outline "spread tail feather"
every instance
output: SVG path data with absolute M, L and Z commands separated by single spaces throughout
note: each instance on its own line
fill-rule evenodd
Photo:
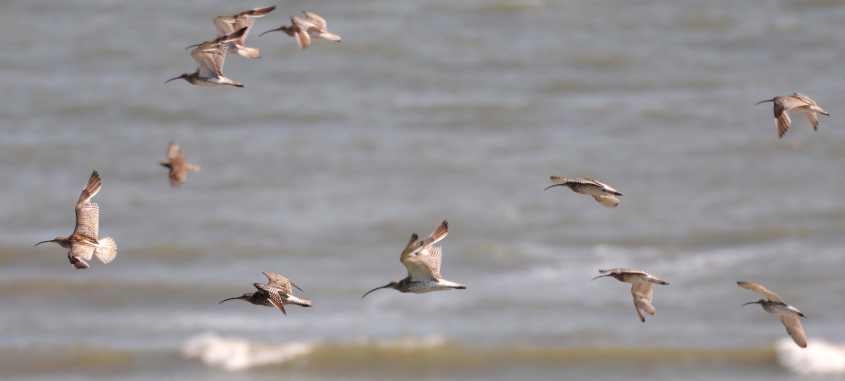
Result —
M 117 245 L 114 239 L 110 237 L 105 237 L 107 238 L 100 239 L 97 247 L 94 253 L 95 255 L 102 263 L 107 264 L 111 262 L 115 259 L 118 250 Z

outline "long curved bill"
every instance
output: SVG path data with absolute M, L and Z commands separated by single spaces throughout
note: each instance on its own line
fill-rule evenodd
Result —
M 565 184 L 553 184 L 544 188 L 544 191 L 548 190 L 554 187 L 563 186 L 565 186 Z
M 182 78 L 181 74 L 180 76 L 174 77 L 169 79 L 164 82 L 165 83 L 167 83 L 174 80 L 180 79 Z
M 56 240 L 54 239 L 52 240 L 48 240 L 39 242 L 33 245 L 33 246 L 37 246 L 45 243 L 56 242 Z
M 591 280 L 595 280 L 603 277 L 609 277 L 613 275 L 609 274 L 602 274 L 604 275 L 599 275 L 592 278 Z
M 756 103 L 755 104 L 755 105 L 759 105 L 763 103 L 772 102 L 774 102 L 774 99 L 764 99 L 766 100 L 762 100 Z
M 282 29 L 282 27 L 277 28 L 273 29 L 264 32 L 260 34 L 259 33 L 259 38 L 260 37 L 268 33 L 277 31 L 281 31 Z
M 362 299 L 366 297 L 368 295 L 378 290 L 391 287 L 391 286 L 390 282 L 389 284 L 379 287 L 373 289 L 367 292 L 361 297 Z
M 238 297 L 234 297 L 221 300 L 218 304 L 221 304 L 227 301 L 232 300 L 242 299 L 244 297 L 240 296 Z
M 200 46 L 203 43 L 198 43 L 190 45 L 186 47 L 185 46 L 185 50 L 186 50 Z
M 748 302 L 741 305 L 744 306 L 745 306 L 753 304 L 760 304 L 760 302 L 758 301 L 751 301 L 753 302 Z

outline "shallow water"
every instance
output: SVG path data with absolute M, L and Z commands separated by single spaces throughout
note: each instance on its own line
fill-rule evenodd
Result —
M 79 379 L 346 379 L 476 379 L 775 380 L 802 379 L 775 356 L 774 344 L 786 334 L 778 322 L 760 310 L 738 306 L 757 297 L 733 285 L 739 278 L 764 282 L 809 316 L 805 326 L 811 339 L 845 344 L 842 266 L 845 220 L 842 167 L 845 138 L 835 116 L 845 105 L 837 62 L 843 62 L 845 3 L 837 1 L 716 2 L 494 1 L 280 2 L 275 12 L 260 20 L 249 40 L 264 56 L 256 62 L 230 56 L 225 73 L 246 84 L 246 89 L 208 89 L 163 80 L 195 68 L 183 46 L 213 37 L 212 17 L 263 4 L 235 5 L 225 2 L 10 1 L 0 4 L 0 39 L 8 49 L 0 58 L 0 84 L 8 94 L 1 103 L 0 188 L 0 304 L 0 378 L 36 380 Z M 72 205 L 92 168 L 102 173 L 101 234 L 116 237 L 121 251 L 114 264 L 73 272 L 60 248 L 31 248 L 31 243 L 68 233 L 73 221 Z M 411 232 L 426 233 L 446 217 L 452 231 L 445 243 L 444 276 L 470 285 L 467 291 L 408 296 L 385 290 L 360 301 L 362 292 L 404 275 L 397 255 Z M 293 278 L 316 303 L 313 309 L 290 308 L 287 318 L 270 309 L 216 301 L 247 291 L 268 269 Z M 620 266 L 641 267 L 673 283 L 654 292 L 658 314 L 644 325 L 636 319 L 626 286 L 610 280 L 588 282 L 597 269 Z M 205 337 L 222 337 L 258 350 L 238 355 L 252 361 L 287 345 L 307 345 L 309 353 L 236 370 L 185 353 L 185 347 Z M 798 114 L 786 138 L 777 140 L 769 106 L 752 107 L 757 100 L 794 91 L 810 95 L 833 114 L 815 133 Z M 304 53 L 284 34 L 257 36 L 303 8 L 318 11 L 345 40 L 338 46 L 321 40 Z M 625 192 L 620 208 L 607 209 L 564 189 L 542 191 L 550 174 L 595 176 Z M 180 142 L 190 160 L 204 167 L 179 190 L 170 189 L 159 161 L 169 140 Z M 406 342 L 420 361 L 389 349 Z

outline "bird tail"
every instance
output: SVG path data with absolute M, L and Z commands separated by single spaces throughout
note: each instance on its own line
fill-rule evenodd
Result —
M 341 42 L 342 38 L 338 35 L 333 33 L 327 32 L 323 32 L 318 35 L 323 39 L 335 42 Z
M 312 302 L 310 300 L 297 297 L 289 294 L 284 301 L 289 304 L 293 304 L 298 305 L 304 307 L 310 307 L 312 306 Z
M 246 58 L 255 59 L 260 58 L 260 49 L 248 47 L 240 45 L 237 45 L 236 48 L 237 54 L 241 56 Z
M 100 239 L 94 253 L 95 255 L 102 263 L 107 264 L 111 262 L 115 259 L 118 250 L 116 242 L 113 238 L 109 237 L 105 237 L 107 238 Z

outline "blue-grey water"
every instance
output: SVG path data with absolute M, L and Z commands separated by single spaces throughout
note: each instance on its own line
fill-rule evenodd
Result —
M 845 346 L 844 253 L 845 133 L 839 121 L 845 102 L 841 64 L 845 59 L 845 2 L 832 0 L 776 1 L 545 1 L 541 0 L 236 2 L 230 1 L 20 1 L 0 2 L 0 89 L 0 176 L 0 379 L 41 380 L 279 380 L 396 379 L 419 380 L 836 380 L 845 372 Z M 215 37 L 212 17 L 272 3 L 279 8 L 258 22 L 247 44 L 263 50 L 259 61 L 229 56 L 224 71 L 246 88 L 204 88 L 166 79 L 196 68 L 184 46 Z M 93 168 L 102 174 L 100 236 L 114 236 L 121 250 L 114 263 L 75 272 L 62 249 L 31 244 L 71 232 L 75 199 Z M 411 232 L 426 234 L 445 217 L 451 225 L 442 267 L 446 278 L 468 284 L 469 290 L 413 295 L 382 290 L 361 301 L 362 292 L 405 275 L 398 255 Z M 811 348 L 793 351 L 779 322 L 759 309 L 739 306 L 758 297 L 734 284 L 739 279 L 762 281 L 804 312 Z M 315 303 L 311 310 L 291 306 L 286 317 L 269 308 L 217 301 L 248 291 L 267 269 L 291 277 Z M 656 315 L 643 324 L 636 319 L 627 285 L 606 279 L 589 281 L 598 268 L 640 267 L 673 283 L 655 291 Z M 798 113 L 786 137 L 778 140 L 769 105 L 753 107 L 755 101 L 795 91 L 810 95 L 832 114 L 815 133 Z M 282 32 L 257 37 L 302 10 L 317 10 L 344 42 L 318 41 L 304 52 Z M 621 205 L 613 210 L 561 188 L 543 192 L 550 174 L 599 177 L 624 192 Z M 180 143 L 189 159 L 203 167 L 181 189 L 171 189 L 159 163 L 170 140 Z M 789 355 L 835 364 L 829 373 L 801 376 L 810 365 L 789 366 Z

